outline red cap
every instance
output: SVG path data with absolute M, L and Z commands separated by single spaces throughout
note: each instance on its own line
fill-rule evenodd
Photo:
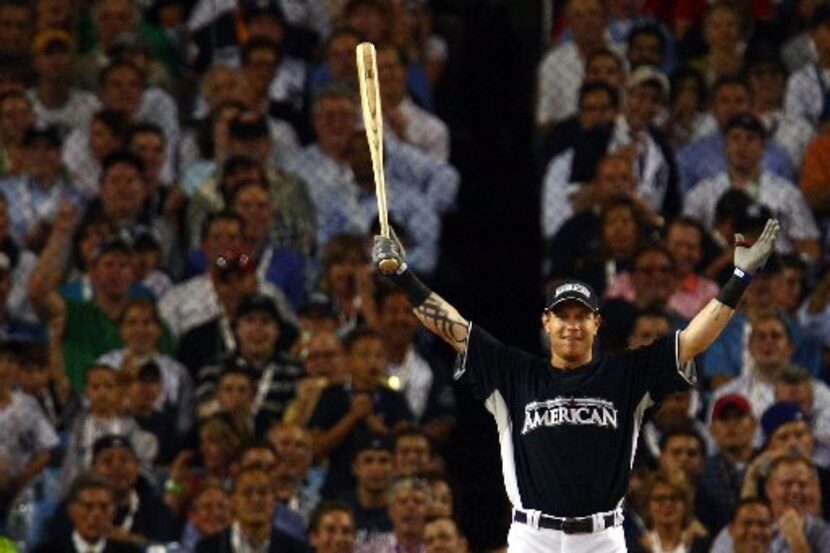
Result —
M 718 419 L 726 409 L 731 408 L 736 409 L 742 413 L 747 414 L 751 413 L 751 406 L 747 398 L 742 395 L 735 393 L 726 394 L 717 399 L 713 407 L 712 414 L 712 419 Z

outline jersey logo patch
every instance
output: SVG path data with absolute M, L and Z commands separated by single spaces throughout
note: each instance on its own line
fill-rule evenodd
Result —
M 614 429 L 618 427 L 617 411 L 612 402 L 600 399 L 588 398 L 567 398 L 559 397 L 551 400 L 531 402 L 525 406 L 525 418 L 522 431 L 523 435 L 540 427 L 554 427 L 562 425 L 570 425 L 583 426 L 587 425 Z

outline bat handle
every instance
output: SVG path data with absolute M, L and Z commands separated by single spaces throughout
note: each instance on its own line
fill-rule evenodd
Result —
M 388 275 L 396 272 L 400 265 L 397 259 L 388 258 L 380 261 L 378 265 L 381 273 Z

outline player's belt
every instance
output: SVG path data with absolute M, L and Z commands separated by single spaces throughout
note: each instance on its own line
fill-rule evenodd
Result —
M 530 512 L 514 509 L 513 520 L 520 523 L 547 529 L 562 531 L 567 534 L 581 534 L 598 532 L 621 524 L 622 518 L 620 513 L 613 512 L 589 517 L 567 518 L 556 517 L 536 512 Z

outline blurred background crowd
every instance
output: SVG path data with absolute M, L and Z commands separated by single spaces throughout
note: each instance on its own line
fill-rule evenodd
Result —
M 586 280 L 604 297 L 600 347 L 605 353 L 643 345 L 683 325 L 714 296 L 731 273 L 735 233 L 752 242 L 769 216 L 782 221 L 777 254 L 754 279 L 726 332 L 698 361 L 701 387 L 671 396 L 646 416 L 626 503 L 626 536 L 631 551 L 830 551 L 830 275 L 827 271 L 830 212 L 830 2 L 817 0 L 0 0 L 0 552 L 317 552 L 428 553 L 502 550 L 510 517 L 500 472 L 495 424 L 467 390 L 453 382 L 451 351 L 420 330 L 405 295 L 374 274 L 368 256 L 378 216 L 371 159 L 360 116 L 354 49 L 363 40 L 376 44 L 385 128 L 384 150 L 390 221 L 407 249 L 408 264 L 431 286 L 507 342 L 545 355 L 539 320 L 544 291 L 564 276 Z

